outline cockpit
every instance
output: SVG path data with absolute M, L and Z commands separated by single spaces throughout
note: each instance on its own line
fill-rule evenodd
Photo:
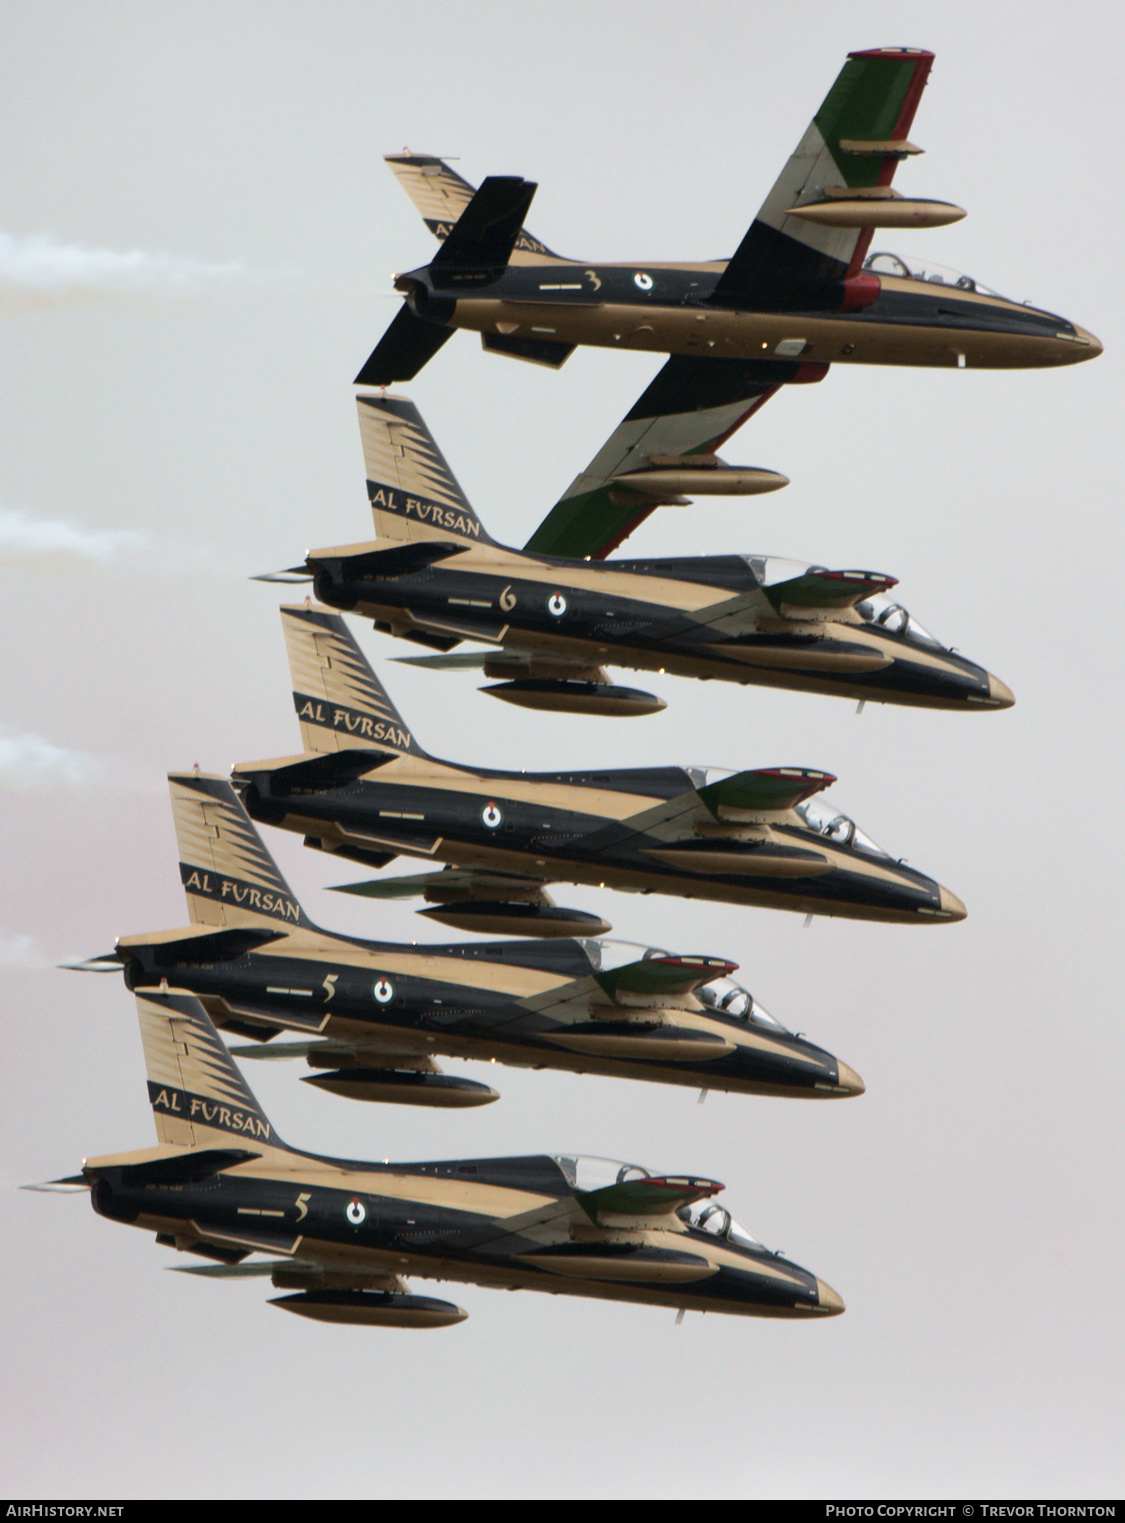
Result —
M 675 957 L 675 953 L 663 948 L 612 938 L 585 938 L 580 942 L 594 969 L 599 972 L 607 972 L 644 959 Z
M 925 259 L 883 251 L 871 253 L 864 262 L 863 270 L 874 275 L 909 279 L 1006 300 L 1000 293 L 968 275 Z
M 796 805 L 796 812 L 810 830 L 836 843 L 876 856 L 889 859 L 889 855 L 858 827 L 850 817 L 836 811 L 817 796 Z
M 729 977 L 719 977 L 693 990 L 696 997 L 707 1009 L 787 1035 L 791 1034 L 745 987 Z M 608 938 L 582 940 L 582 945 L 595 969 L 601 973 L 640 960 L 676 957 L 675 953 L 663 948 Z M 724 776 L 732 774 L 724 769 L 692 769 L 693 772 L 706 771 L 712 776 L 721 771 Z
M 697 1201 L 680 1208 L 676 1215 L 690 1228 L 729 1242 L 738 1247 L 764 1250 L 764 1245 L 738 1224 L 726 1209 L 708 1201 Z
M 754 1023 L 784 1034 L 790 1034 L 787 1029 L 757 1001 L 745 987 L 728 977 L 722 977 L 694 990 L 695 995 L 704 1006 L 717 1012 L 741 1020 Z
M 939 649 L 946 648 L 909 613 L 907 609 L 895 601 L 886 593 L 874 595 L 855 605 L 856 611 L 865 621 L 890 633 L 901 635 L 907 639 Z
M 553 1159 L 574 1191 L 584 1193 L 596 1191 L 635 1180 L 663 1177 L 639 1165 L 589 1155 L 554 1155 Z M 734 1246 L 764 1251 L 764 1245 L 738 1224 L 727 1210 L 707 1199 L 701 1199 L 681 1207 L 676 1214 L 687 1227 L 729 1242 Z

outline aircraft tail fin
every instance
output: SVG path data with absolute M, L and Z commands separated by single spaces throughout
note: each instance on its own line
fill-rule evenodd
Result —
M 146 1065 L 149 1097 L 160 1144 L 195 1149 L 245 1147 L 251 1155 L 261 1152 L 263 1145 L 286 1150 L 196 996 L 179 990 L 149 991 L 137 995 L 137 1008 Z
M 281 609 L 292 679 L 294 704 L 297 711 L 305 751 L 329 753 L 352 749 L 378 750 L 417 755 L 425 755 L 364 656 L 342 617 L 325 609 L 307 605 L 289 605 Z
M 310 923 L 227 779 L 194 772 L 168 774 L 169 786 L 180 860 L 180 871 L 192 923 L 221 927 L 298 925 L 308 927 Z
M 492 543 L 414 403 L 400 396 L 357 396 L 357 406 L 369 497 L 377 536 L 397 540 L 463 540 L 470 543 Z
M 405 151 L 400 155 L 385 155 L 385 160 L 430 230 L 439 241 L 445 241 L 476 193 L 475 188 L 439 157 Z M 510 262 L 520 264 L 560 258 L 522 225 L 517 234 Z

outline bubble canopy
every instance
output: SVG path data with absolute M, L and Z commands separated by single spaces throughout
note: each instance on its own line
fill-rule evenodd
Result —
M 1001 293 L 968 275 L 927 259 L 884 251 L 870 253 L 863 266 L 864 271 L 872 274 L 914 280 L 1006 300 Z
M 765 1251 L 762 1243 L 738 1224 L 726 1209 L 710 1201 L 696 1201 L 680 1209 L 677 1214 L 690 1228 L 730 1242 L 736 1246 Z
M 553 1160 L 558 1166 L 572 1189 L 585 1193 L 605 1189 L 613 1185 L 631 1181 L 659 1177 L 653 1171 L 635 1164 L 590 1155 L 554 1155 Z
M 813 798 L 796 805 L 797 813 L 809 829 L 834 842 L 882 858 L 889 859 L 889 854 L 861 830 L 850 817 L 836 811 L 826 802 L 818 798 Z

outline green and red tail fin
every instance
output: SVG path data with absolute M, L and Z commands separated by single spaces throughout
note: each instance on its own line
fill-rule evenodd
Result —
M 852 53 L 719 281 L 714 298 L 752 297 L 756 306 L 805 309 L 816 302 L 818 292 L 837 306 L 865 304 L 862 291 L 844 292 L 842 283 L 859 275 L 872 238 L 871 228 L 824 226 L 790 215 L 791 211 L 845 192 L 868 192 L 889 187 L 899 160 L 920 152 L 907 138 L 934 56 L 922 49 L 884 48 Z

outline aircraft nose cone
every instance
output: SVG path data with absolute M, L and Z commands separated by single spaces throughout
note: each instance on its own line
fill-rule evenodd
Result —
M 942 913 L 953 921 L 963 920 L 967 915 L 967 909 L 962 901 L 943 886 L 939 886 L 940 902 Z
M 989 674 L 989 680 L 990 698 L 993 705 L 999 708 L 1009 708 L 1014 705 L 1015 701 L 1014 695 L 1008 686 L 992 674 Z
M 1080 341 L 1086 341 L 1082 345 L 1082 353 L 1075 357 L 1082 360 L 1095 358 L 1103 352 L 1103 345 L 1094 335 L 1076 325 L 1075 331 Z
M 839 1315 L 845 1311 L 845 1304 L 843 1300 L 835 1290 L 817 1277 L 818 1304 L 817 1311 L 823 1315 Z
M 865 1093 L 865 1084 L 861 1077 L 852 1069 L 842 1062 L 838 1062 L 838 1074 L 837 1085 L 844 1090 L 849 1097 Z

